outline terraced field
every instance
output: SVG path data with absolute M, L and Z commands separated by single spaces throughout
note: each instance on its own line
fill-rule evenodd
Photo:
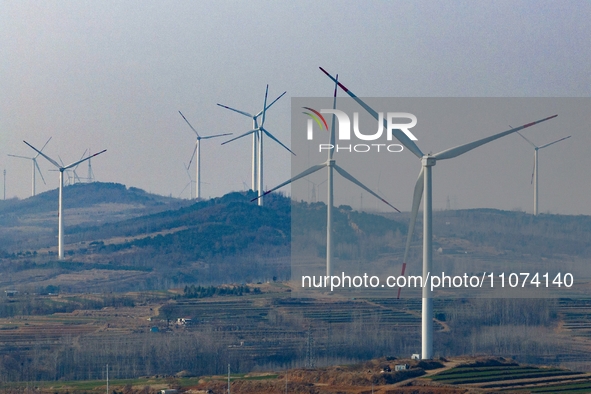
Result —
M 491 360 L 487 362 L 462 365 L 429 377 L 433 381 L 445 385 L 477 387 L 486 391 L 501 391 L 548 392 L 562 392 L 567 393 L 591 391 L 591 374 L 554 368 L 527 366 L 522 366 L 512 362 L 503 363 Z

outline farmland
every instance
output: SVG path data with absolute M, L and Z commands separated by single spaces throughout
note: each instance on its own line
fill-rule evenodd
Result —
M 280 371 L 297 367 L 326 368 L 332 365 L 355 363 L 384 356 L 406 358 L 420 350 L 420 300 L 370 299 L 350 299 L 336 296 L 319 299 L 294 298 L 287 283 L 251 284 L 249 294 L 190 298 L 183 296 L 183 289 L 164 292 L 135 292 L 110 296 L 95 294 L 32 295 L 18 294 L 0 302 L 0 307 L 20 310 L 19 314 L 0 318 L 0 356 L 2 381 L 25 382 L 73 380 L 99 380 L 103 378 L 105 365 L 109 363 L 112 379 L 132 379 L 141 376 L 197 376 L 223 374 L 229 362 L 236 373 L 253 373 L 259 371 Z M 492 338 L 504 336 L 499 356 L 513 356 L 513 362 L 542 363 L 553 367 L 541 369 L 525 366 L 476 366 L 453 369 L 432 378 L 433 383 L 484 386 L 493 384 L 510 387 L 517 386 L 524 379 L 539 379 L 541 383 L 582 384 L 580 371 L 585 371 L 590 362 L 588 337 L 578 326 L 567 323 L 584 317 L 589 304 L 583 300 L 561 300 L 555 303 L 536 301 L 508 302 L 464 301 L 461 309 L 467 312 L 474 308 L 514 310 L 506 316 L 502 326 L 484 325 L 478 330 L 462 325 L 453 314 L 458 308 L 457 300 L 436 300 L 434 326 L 437 343 L 444 345 L 438 351 L 441 356 L 454 358 L 453 349 L 459 354 L 466 349 L 488 349 Z M 524 330 L 537 335 L 520 336 L 521 326 L 512 326 L 513 334 L 506 334 L 505 324 L 512 324 L 511 315 L 518 323 L 524 316 L 532 323 Z M 526 310 L 535 317 L 539 308 L 551 308 L 554 312 L 545 320 L 527 318 Z M 573 372 L 563 372 L 564 367 L 572 368 Z

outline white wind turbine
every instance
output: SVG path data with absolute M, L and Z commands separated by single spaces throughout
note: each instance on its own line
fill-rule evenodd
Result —
M 191 189 L 190 190 L 190 196 L 191 200 L 194 199 L 193 189 L 192 186 L 195 182 L 191 176 L 188 170 L 189 170 L 189 166 L 186 166 L 183 164 L 184 167 L 186 172 L 189 179 L 189 181 L 179 194 L 179 199 L 187 188 Z
M 257 115 L 252 115 L 246 112 L 235 109 L 218 103 L 217 105 L 222 107 L 252 118 L 253 120 L 253 129 L 239 136 L 224 142 L 222 145 L 251 134 L 253 135 L 252 166 L 252 190 L 258 193 L 258 205 L 263 206 L 263 198 L 262 200 L 264 186 L 263 185 L 263 134 L 266 134 L 270 138 L 277 142 L 291 153 L 295 155 L 289 148 L 282 143 L 264 128 L 264 124 L 267 110 L 287 92 L 284 92 L 268 105 L 267 104 L 268 86 L 267 84 L 263 109 Z M 262 117 L 260 126 L 258 123 L 259 116 Z
M 32 161 L 32 192 L 31 196 L 35 196 L 36 194 L 36 171 L 38 171 L 42 179 L 44 184 L 46 184 L 45 180 L 39 167 L 36 159 L 38 158 L 39 154 L 39 153 L 33 157 L 28 157 L 9 154 L 7 155 L 9 156 L 18 158 L 27 159 Z M 51 139 L 51 137 L 50 137 L 41 149 L 42 152 Z
M 67 186 L 73 185 L 77 183 L 81 183 L 81 179 L 80 178 L 76 172 L 78 165 L 77 165 L 72 168 L 65 170 L 66 176 L 67 174 L 67 179 L 64 180 L 64 185 Z M 62 167 L 64 166 L 64 162 L 58 154 L 58 158 L 60 163 Z M 57 169 L 51 169 L 48 171 L 55 172 L 60 171 Z M 88 150 L 85 150 L 80 159 L 84 158 L 84 156 Z
M 534 165 L 532 175 L 532 180 L 534 187 L 534 207 L 533 214 L 536 215 L 538 214 L 538 151 L 549 146 L 559 142 L 567 139 L 571 137 L 571 136 L 564 137 L 553 142 L 543 145 L 539 147 L 534 144 L 530 141 L 524 136 L 518 132 L 521 137 L 531 145 L 534 147 Z
M 342 167 L 338 166 L 333 158 L 334 149 L 328 149 L 328 158 L 326 162 L 313 166 L 288 180 L 282 183 L 263 194 L 265 195 L 274 191 L 288 184 L 313 173 L 323 168 L 328 168 L 327 222 L 327 237 L 326 260 L 326 268 L 327 276 L 332 276 L 332 259 L 333 255 L 332 251 L 333 247 L 332 232 L 332 214 L 334 202 L 333 175 L 333 169 L 346 179 L 362 188 L 398 212 L 400 211 L 347 172 Z M 336 116 L 333 113 L 329 143 L 335 147 L 335 132 Z M 333 109 L 336 109 L 337 86 L 335 83 L 335 88 L 333 100 Z M 314 112 L 322 118 L 321 114 L 309 108 L 304 108 Z M 259 195 L 258 199 L 262 198 Z
M 66 166 L 58 164 L 57 162 L 46 155 L 25 141 L 22 141 L 45 158 L 52 164 L 57 168 L 60 173 L 59 178 L 59 187 L 58 210 L 58 257 L 60 260 L 64 258 L 63 239 L 63 218 L 62 201 L 63 179 L 63 175 L 64 171 L 76 166 L 81 163 L 107 151 L 104 150 L 89 156 Z
M 179 110 L 179 113 L 183 118 L 196 135 L 196 139 L 195 146 L 192 156 L 187 167 L 188 170 L 196 154 L 196 198 L 199 200 L 201 197 L 201 179 L 200 175 L 201 161 L 200 149 L 201 144 L 200 141 L 202 140 L 215 138 L 223 136 L 231 135 L 233 133 L 226 133 L 208 136 L 200 136 L 198 132 L 193 127 L 182 113 Z
M 423 281 L 427 280 L 432 268 L 432 168 L 438 160 L 452 159 L 484 144 L 544 121 L 551 119 L 558 115 L 554 115 L 549 117 L 520 126 L 482 139 L 445 150 L 435 154 L 423 154 L 417 145 L 401 130 L 393 128 L 392 133 L 401 143 L 405 147 L 421 160 L 422 166 L 414 189 L 409 231 L 403 260 L 402 275 L 404 275 L 407 256 L 420 202 L 424 191 L 425 195 L 423 210 Z M 422 291 L 422 359 L 430 359 L 433 355 L 433 327 L 432 323 L 433 313 L 433 301 L 430 286 L 423 286 Z M 378 113 L 369 106 L 322 68 L 320 68 L 325 74 L 335 82 L 373 117 L 379 121 Z M 384 127 L 388 126 L 384 118 Z

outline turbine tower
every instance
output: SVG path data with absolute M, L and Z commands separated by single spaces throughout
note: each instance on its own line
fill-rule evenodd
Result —
M 36 171 L 38 171 L 40 176 L 41 176 L 43 183 L 46 184 L 45 180 L 39 167 L 36 159 L 38 158 L 39 154 L 39 153 L 33 157 L 28 157 L 9 154 L 7 155 L 9 156 L 18 158 L 27 159 L 32 161 L 32 189 L 31 196 L 35 196 L 36 194 Z M 53 137 L 50 137 L 41 149 L 42 152 L 51 139 Z
M 520 133 L 517 133 L 526 141 L 534 147 L 534 165 L 532 175 L 532 182 L 534 186 L 534 203 L 533 214 L 538 216 L 538 195 L 539 197 L 538 190 L 538 151 L 549 146 L 559 142 L 567 139 L 571 137 L 571 136 L 564 137 L 553 142 L 543 145 L 539 147 L 537 146 Z
M 253 135 L 252 168 L 252 190 L 258 193 L 258 206 L 263 206 L 263 198 L 262 200 L 264 186 L 263 181 L 263 134 L 265 134 L 294 155 L 296 154 L 282 143 L 264 128 L 264 124 L 267 110 L 287 92 L 284 92 L 267 106 L 268 86 L 267 84 L 263 109 L 258 114 L 252 115 L 246 112 L 235 109 L 218 103 L 217 105 L 249 117 L 253 118 L 253 129 L 239 136 L 222 143 L 222 145 L 251 134 Z M 258 123 L 259 116 L 262 117 L 260 126 Z
M 423 208 L 423 281 L 425 281 L 432 270 L 432 167 L 436 165 L 437 161 L 454 158 L 491 141 L 553 118 L 558 115 L 555 115 L 520 126 L 482 139 L 445 150 L 435 154 L 424 154 L 415 143 L 401 130 L 393 128 L 392 133 L 399 141 L 405 147 L 421 160 L 421 169 L 414 189 L 409 231 L 403 260 L 402 275 L 404 275 L 407 256 L 419 206 L 424 192 L 425 196 Z M 433 301 L 430 286 L 422 286 L 422 359 L 430 359 L 433 355 Z M 322 71 L 368 112 L 374 119 L 379 120 L 378 113 L 369 106 L 322 68 L 320 67 Z M 383 126 L 387 127 L 385 118 Z
M 187 167 L 188 170 L 196 154 L 196 196 L 197 200 L 201 199 L 201 179 L 200 175 L 201 161 L 200 148 L 201 144 L 200 141 L 202 140 L 215 138 L 223 136 L 231 135 L 233 133 L 226 133 L 208 136 L 200 136 L 199 134 L 182 113 L 179 110 L 179 113 L 183 118 L 196 135 L 196 140 L 194 150 L 191 158 Z
M 265 195 L 274 191 L 288 184 L 313 173 L 323 168 L 328 168 L 327 215 L 327 230 L 326 267 L 327 277 L 332 276 L 332 259 L 333 255 L 332 224 L 333 222 L 332 217 L 334 202 L 333 175 L 333 169 L 346 179 L 362 188 L 398 212 L 400 211 L 377 194 L 364 185 L 341 167 L 336 164 L 336 160 L 333 157 L 334 149 L 329 149 L 327 161 L 323 163 L 311 167 L 285 182 L 284 182 L 263 194 Z M 318 119 L 318 123 L 327 127 L 327 123 L 321 113 L 305 106 L 306 110 L 310 111 L 315 115 L 305 112 L 303 113 L 310 116 L 314 119 Z M 330 138 L 329 143 L 335 147 L 335 133 L 336 115 L 333 114 L 331 126 Z M 337 85 L 338 75 L 335 81 L 335 87 L 333 99 L 333 110 L 336 109 Z M 261 196 L 252 200 L 260 199 Z M 312 118 L 307 121 L 312 122 Z
M 60 260 L 64 258 L 63 239 L 63 217 L 62 202 L 63 180 L 63 175 L 64 171 L 76 166 L 81 163 L 85 161 L 102 153 L 106 152 L 106 150 L 101 151 L 66 166 L 58 164 L 57 162 L 46 155 L 25 141 L 22 141 L 27 145 L 37 152 L 46 159 L 57 168 L 60 173 L 59 176 L 59 187 L 58 210 L 58 257 Z

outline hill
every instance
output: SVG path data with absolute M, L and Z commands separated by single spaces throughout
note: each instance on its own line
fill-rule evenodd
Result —
M 0 289 L 19 288 L 26 284 L 29 291 L 55 285 L 63 290 L 122 291 L 167 288 L 195 284 L 207 285 L 233 282 L 238 283 L 289 279 L 291 274 L 290 265 L 291 253 L 302 253 L 321 265 L 326 252 L 325 230 L 326 204 L 294 202 L 279 194 L 269 195 L 263 208 L 251 203 L 252 193 L 231 193 L 223 197 L 197 202 L 154 195 L 118 184 L 92 183 L 65 187 L 65 261 L 56 261 L 56 191 L 50 191 L 28 199 L 3 201 L 0 207 L 0 271 Z M 579 269 L 591 255 L 591 216 L 534 215 L 479 208 L 475 210 L 444 211 L 434 212 L 434 229 L 435 267 L 448 271 L 451 266 L 470 272 L 512 269 L 517 266 L 534 270 L 551 269 L 561 264 L 568 268 Z M 334 210 L 335 261 L 399 274 L 407 229 L 407 214 L 375 214 L 353 211 L 350 207 L 342 206 Z M 421 273 L 421 226 L 419 221 L 413 240 L 408 269 L 411 274 Z M 585 271 L 578 278 L 591 277 Z
M 289 260 L 293 209 L 306 231 L 325 233 L 326 205 L 295 203 L 278 194 L 270 195 L 262 208 L 250 202 L 253 193 L 231 193 L 223 197 L 194 203 L 150 195 L 140 190 L 113 184 L 82 184 L 67 188 L 67 199 L 65 241 L 66 257 L 65 261 L 56 261 L 55 218 L 50 219 L 52 196 L 46 193 L 34 199 L 8 202 L 0 211 L 0 220 L 4 220 L 4 250 L 0 268 L 7 274 L 0 281 L 0 287 L 18 288 L 19 284 L 27 284 L 30 289 L 58 286 L 65 290 L 120 291 L 161 288 L 191 284 L 208 284 L 289 279 Z M 354 212 L 348 206 L 335 210 L 336 246 L 362 238 L 374 237 L 379 232 L 397 232 L 400 239 L 407 227 L 402 223 L 371 214 Z M 313 239 L 318 255 L 324 254 L 324 242 L 321 237 Z

